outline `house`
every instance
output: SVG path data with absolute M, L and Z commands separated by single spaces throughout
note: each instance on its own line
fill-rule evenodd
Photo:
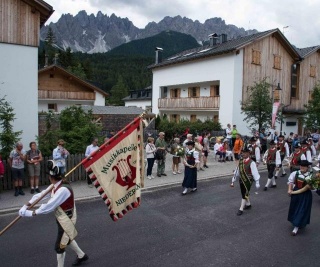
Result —
M 152 86 L 148 86 L 148 87 L 139 90 L 131 91 L 129 96 L 123 98 L 124 103 L 125 101 L 125 106 L 134 106 L 139 107 L 147 111 L 151 111 L 152 93 Z
M 0 68 L 0 96 L 5 98 L 11 105 L 15 114 L 15 119 L 13 127 L 14 132 L 22 130 L 21 140 L 27 148 L 30 141 L 35 140 L 38 130 L 38 101 L 37 97 L 38 69 L 38 50 L 40 29 L 49 18 L 53 12 L 53 8 L 45 2 L 41 0 L 2 0 L 0 8 Z
M 39 112 L 46 112 L 50 110 L 55 112 L 59 112 L 65 108 L 74 105 L 80 105 L 103 106 L 105 105 L 105 99 L 108 95 L 107 93 L 97 87 L 73 74 L 62 67 L 57 65 L 53 65 L 42 68 L 38 72 L 38 100 L 39 104 L 38 109 Z
M 304 63 L 308 58 L 297 50 L 292 46 L 278 28 L 266 31 L 234 39 L 228 40 L 226 34 L 214 34 L 210 36 L 210 43 L 206 46 L 185 51 L 161 61 L 161 49 L 156 49 L 156 63 L 148 67 L 153 71 L 152 100 L 152 112 L 156 114 L 167 114 L 170 120 L 177 121 L 181 119 L 187 119 L 191 121 L 199 120 L 219 120 L 224 128 L 228 123 L 236 125 L 241 134 L 250 134 L 247 123 L 243 122 L 244 116 L 241 112 L 240 102 L 247 99 L 247 88 L 266 78 L 271 85 L 270 90 L 270 96 L 275 94 L 277 85 L 281 87 L 280 96 L 281 108 L 284 115 L 284 124 L 277 125 L 277 129 L 287 132 L 302 132 L 301 113 L 294 112 L 299 108 L 303 109 L 303 105 L 307 103 L 305 97 L 314 86 L 314 81 L 319 78 L 319 53 L 312 52 L 312 62 L 314 78 L 313 82 L 309 81 L 311 68 L 308 63 Z M 294 68 L 300 65 L 299 72 Z M 302 65 L 305 69 L 301 71 Z

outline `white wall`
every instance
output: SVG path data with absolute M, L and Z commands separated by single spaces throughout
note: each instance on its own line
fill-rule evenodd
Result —
M 18 131 L 22 130 L 21 140 L 24 144 L 24 148 L 28 149 L 29 142 L 35 140 L 36 135 L 38 135 L 38 48 L 18 45 L 0 43 L 0 96 L 2 97 L 6 95 L 6 99 L 11 105 L 13 107 L 16 119 L 14 122 L 14 131 Z
M 97 92 L 95 92 L 95 99 L 96 97 L 94 104 L 96 106 L 105 106 L 105 98 L 101 93 Z
M 149 107 L 151 106 L 151 100 L 135 100 L 133 101 L 126 101 L 125 104 L 126 107 L 139 107 L 145 110 Z
M 153 113 L 157 114 L 159 113 L 158 104 L 158 98 L 160 98 L 160 88 L 164 86 L 171 86 L 196 83 L 205 83 L 209 81 L 220 81 L 220 101 L 219 120 L 223 127 L 225 128 L 228 123 L 237 124 L 239 131 L 244 134 L 249 133 L 243 120 L 244 117 L 241 113 L 240 102 L 242 95 L 243 54 L 241 50 L 238 55 L 234 54 L 230 54 L 196 61 L 153 69 L 153 99 L 152 101 Z M 187 96 L 182 90 L 181 97 Z M 208 95 L 210 90 L 207 89 Z

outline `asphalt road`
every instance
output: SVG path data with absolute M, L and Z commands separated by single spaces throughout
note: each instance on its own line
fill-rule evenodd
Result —
M 230 178 L 200 182 L 196 193 L 181 196 L 181 186 L 143 193 L 142 206 L 130 212 L 122 219 L 117 222 L 112 222 L 107 213 L 107 208 L 101 200 L 78 203 L 78 220 L 77 227 L 79 234 L 76 241 L 91 258 L 82 266 L 133 266 L 137 267 L 150 266 L 288 266 L 319 266 L 320 222 L 320 198 L 314 192 L 311 220 L 311 224 L 294 237 L 290 235 L 292 228 L 286 217 L 290 199 L 287 195 L 286 178 L 279 178 L 277 188 L 255 194 L 256 189 L 251 191 L 252 209 L 239 216 L 235 216 L 240 204 L 241 196 L 238 184 L 233 188 L 229 187 Z M 0 238 L 0 266 L 5 267 L 20 266 L 56 266 L 56 256 L 53 247 L 56 235 L 56 225 L 53 214 L 31 218 L 23 218 Z M 0 216 L 0 229 L 7 225 L 16 215 Z M 70 266 L 75 257 L 74 253 L 68 248 L 65 266 Z M 266 182 L 266 174 L 262 174 L 261 188 Z

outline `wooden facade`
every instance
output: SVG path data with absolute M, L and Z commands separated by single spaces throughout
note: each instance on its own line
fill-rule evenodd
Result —
M 43 100 L 46 99 L 58 99 L 62 100 L 66 99 L 75 100 L 96 100 L 95 91 L 100 92 L 103 96 L 107 96 L 107 93 L 85 81 L 70 73 L 58 66 L 53 65 L 43 69 L 39 71 L 38 80 L 38 98 Z
M 218 97 L 193 97 L 171 98 L 159 98 L 158 101 L 158 105 L 159 109 L 164 110 L 168 110 L 172 109 L 177 110 L 209 110 L 207 109 L 214 110 L 218 110 L 219 108 L 220 101 L 220 97 L 216 96 Z
M 43 1 L 35 0 L 0 0 L 0 43 L 6 43 L 39 47 L 40 28 L 53 12 L 52 7 Z

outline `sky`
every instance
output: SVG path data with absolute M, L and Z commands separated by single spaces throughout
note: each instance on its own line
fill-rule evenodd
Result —
M 96 15 L 98 11 L 109 16 L 114 13 L 117 17 L 128 18 L 137 28 L 144 28 L 150 21 L 158 22 L 166 16 L 180 16 L 189 18 L 193 20 L 197 20 L 203 23 L 209 18 L 218 17 L 222 18 L 228 24 L 232 24 L 238 27 L 242 27 L 247 30 L 252 29 L 263 31 L 275 28 L 279 28 L 290 42 L 299 48 L 320 45 L 320 15 L 319 17 L 320 4 L 320 0 L 306 0 L 302 1 L 294 0 L 44 0 L 56 10 L 46 23 L 55 22 L 64 14 L 70 13 L 75 16 L 80 10 L 85 10 L 88 14 L 92 13 Z

